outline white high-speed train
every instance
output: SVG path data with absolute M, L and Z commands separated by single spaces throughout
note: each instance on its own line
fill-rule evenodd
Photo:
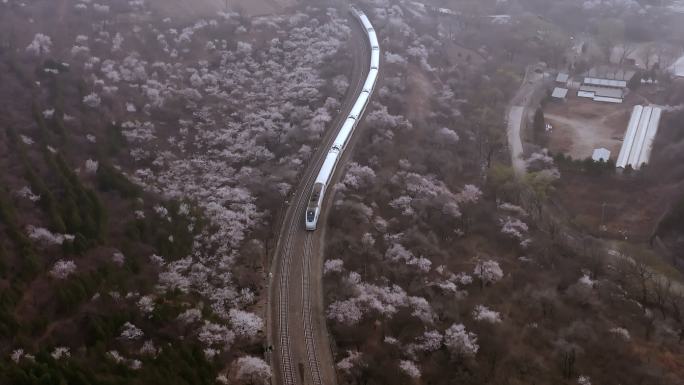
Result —
M 362 90 L 348 116 L 337 135 L 316 178 L 308 203 L 305 216 L 305 225 L 307 230 L 315 230 L 316 228 L 326 190 L 333 175 L 339 159 L 354 131 L 367 106 L 377 81 L 380 61 L 380 49 L 376 33 L 367 16 L 355 7 L 351 7 L 351 12 L 363 26 L 366 31 L 371 51 L 370 69 Z

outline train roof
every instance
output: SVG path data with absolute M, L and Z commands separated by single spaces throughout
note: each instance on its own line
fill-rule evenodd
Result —
M 367 91 L 370 92 L 374 85 L 376 81 L 378 75 L 378 71 L 379 70 L 371 68 L 373 69 L 370 69 L 369 73 L 363 87 L 363 91 Z
M 322 166 L 316 179 L 315 183 L 322 183 L 326 186 L 334 170 L 337 160 L 339 156 L 339 151 L 331 150 L 328 154 Z
M 362 91 L 359 97 L 352 108 L 349 117 L 351 117 L 355 119 L 358 119 L 366 104 L 368 99 L 368 93 L 365 89 L 364 91 Z
M 341 150 L 345 145 L 351 135 L 354 128 L 355 120 L 351 118 L 347 118 L 345 122 L 338 133 L 333 144 L 333 147 L 336 147 Z

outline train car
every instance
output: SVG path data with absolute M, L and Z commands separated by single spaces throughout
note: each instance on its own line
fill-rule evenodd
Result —
M 340 129 L 315 180 L 307 205 L 305 213 L 305 228 L 310 231 L 315 231 L 322 208 L 324 197 L 342 152 L 346 147 L 358 123 L 366 108 L 377 81 L 380 59 L 379 43 L 374 29 L 368 18 L 363 12 L 352 6 L 350 10 L 357 18 L 366 31 L 371 51 L 370 69 L 362 90 L 343 125 Z
M 375 86 L 378 74 L 378 70 L 376 69 L 371 69 L 365 82 L 363 88 L 363 92 L 367 92 L 371 95 Z
M 368 100 L 369 94 L 368 92 L 362 91 L 360 96 L 357 100 L 352 109 L 349 115 L 349 118 L 358 119 L 362 115 L 365 108 Z
M 375 32 L 372 32 L 368 34 L 371 47 L 372 50 L 379 48 L 379 43 L 376 35 Z
M 333 148 L 337 148 L 339 151 L 343 151 L 351 136 L 356 126 L 356 120 L 354 119 L 348 118 L 343 125 L 338 134 L 333 144 Z
M 364 28 L 367 30 L 370 28 L 373 28 L 367 16 L 363 13 L 359 11 L 359 18 Z
M 327 187 L 336 167 L 339 156 L 339 151 L 335 149 L 331 149 L 326 158 L 317 176 L 307 205 L 305 223 L 306 229 L 311 231 L 316 229 L 318 218 L 319 218 L 323 201 Z
M 379 69 L 379 61 L 380 63 L 379 51 L 375 50 L 372 50 L 371 57 L 371 69 Z

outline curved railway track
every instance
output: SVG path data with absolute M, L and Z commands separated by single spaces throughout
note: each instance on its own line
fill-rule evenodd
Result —
M 273 384 L 295 385 L 304 384 L 327 385 L 336 383 L 333 358 L 328 339 L 323 310 L 321 275 L 322 271 L 319 251 L 324 231 L 309 232 L 304 229 L 304 217 L 310 193 L 319 170 L 339 130 L 346 119 L 363 87 L 369 69 L 370 47 L 366 33 L 359 23 L 350 16 L 352 30 L 350 54 L 353 59 L 350 86 L 337 116 L 324 136 L 302 177 L 289 205 L 280 229 L 271 269 L 272 279 L 269 290 L 268 340 L 273 349 L 270 359 L 274 373 Z

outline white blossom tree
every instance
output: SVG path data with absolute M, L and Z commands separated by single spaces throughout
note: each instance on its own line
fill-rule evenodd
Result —
M 140 338 L 144 335 L 143 331 L 131 323 L 130 322 L 126 322 L 122 327 L 122 331 L 120 335 L 121 338 L 131 340 L 136 340 Z
M 340 259 L 330 259 L 325 261 L 323 270 L 324 274 L 332 273 L 333 272 L 342 272 L 342 271 L 344 267 L 343 261 Z
M 237 359 L 234 365 L 235 367 L 235 378 L 245 384 L 268 384 L 271 377 L 271 368 L 263 359 L 253 356 L 245 356 Z
M 86 160 L 85 167 L 87 173 L 94 174 L 97 172 L 99 164 L 98 163 L 98 162 L 91 159 L 87 159 L 89 160 Z
M 421 372 L 415 362 L 408 360 L 401 360 L 399 363 L 399 369 L 405 374 L 412 378 L 416 379 L 421 377 Z
M 258 316 L 256 314 L 236 309 L 231 309 L 229 313 L 229 317 L 231 325 L 238 336 L 243 336 L 249 338 L 254 338 L 258 333 L 262 331 L 264 324 L 263 320 Z
M 68 358 L 71 356 L 69 347 L 60 346 L 62 347 L 55 347 L 55 348 L 51 354 L 52 357 L 56 360 L 58 360 L 64 358 Z
M 31 43 L 26 47 L 26 51 L 36 56 L 42 56 L 50 53 L 52 46 L 52 39 L 47 35 L 40 33 L 36 33 Z
M 60 279 L 65 279 L 76 271 L 77 267 L 74 261 L 68 260 L 58 260 L 53 266 L 49 273 L 55 278 Z
M 356 366 L 362 364 L 363 353 L 357 351 L 347 350 L 347 356 L 338 362 L 336 363 L 336 367 L 340 370 L 348 372 Z
M 452 324 L 445 332 L 444 339 L 444 343 L 451 353 L 458 356 L 473 356 L 478 352 L 479 348 L 476 335 L 472 332 L 468 332 L 463 324 Z
M 87 95 L 83 98 L 83 103 L 89 107 L 94 108 L 98 107 L 99 106 L 101 102 L 101 98 L 96 93 L 92 93 Z
M 501 268 L 497 262 L 492 260 L 478 260 L 475 266 L 472 274 L 479 278 L 481 285 L 481 287 L 495 283 L 503 278 L 503 272 Z
M 473 311 L 473 317 L 475 320 L 482 321 L 494 324 L 501 322 L 501 318 L 500 313 L 490 309 L 483 305 L 477 305 Z

